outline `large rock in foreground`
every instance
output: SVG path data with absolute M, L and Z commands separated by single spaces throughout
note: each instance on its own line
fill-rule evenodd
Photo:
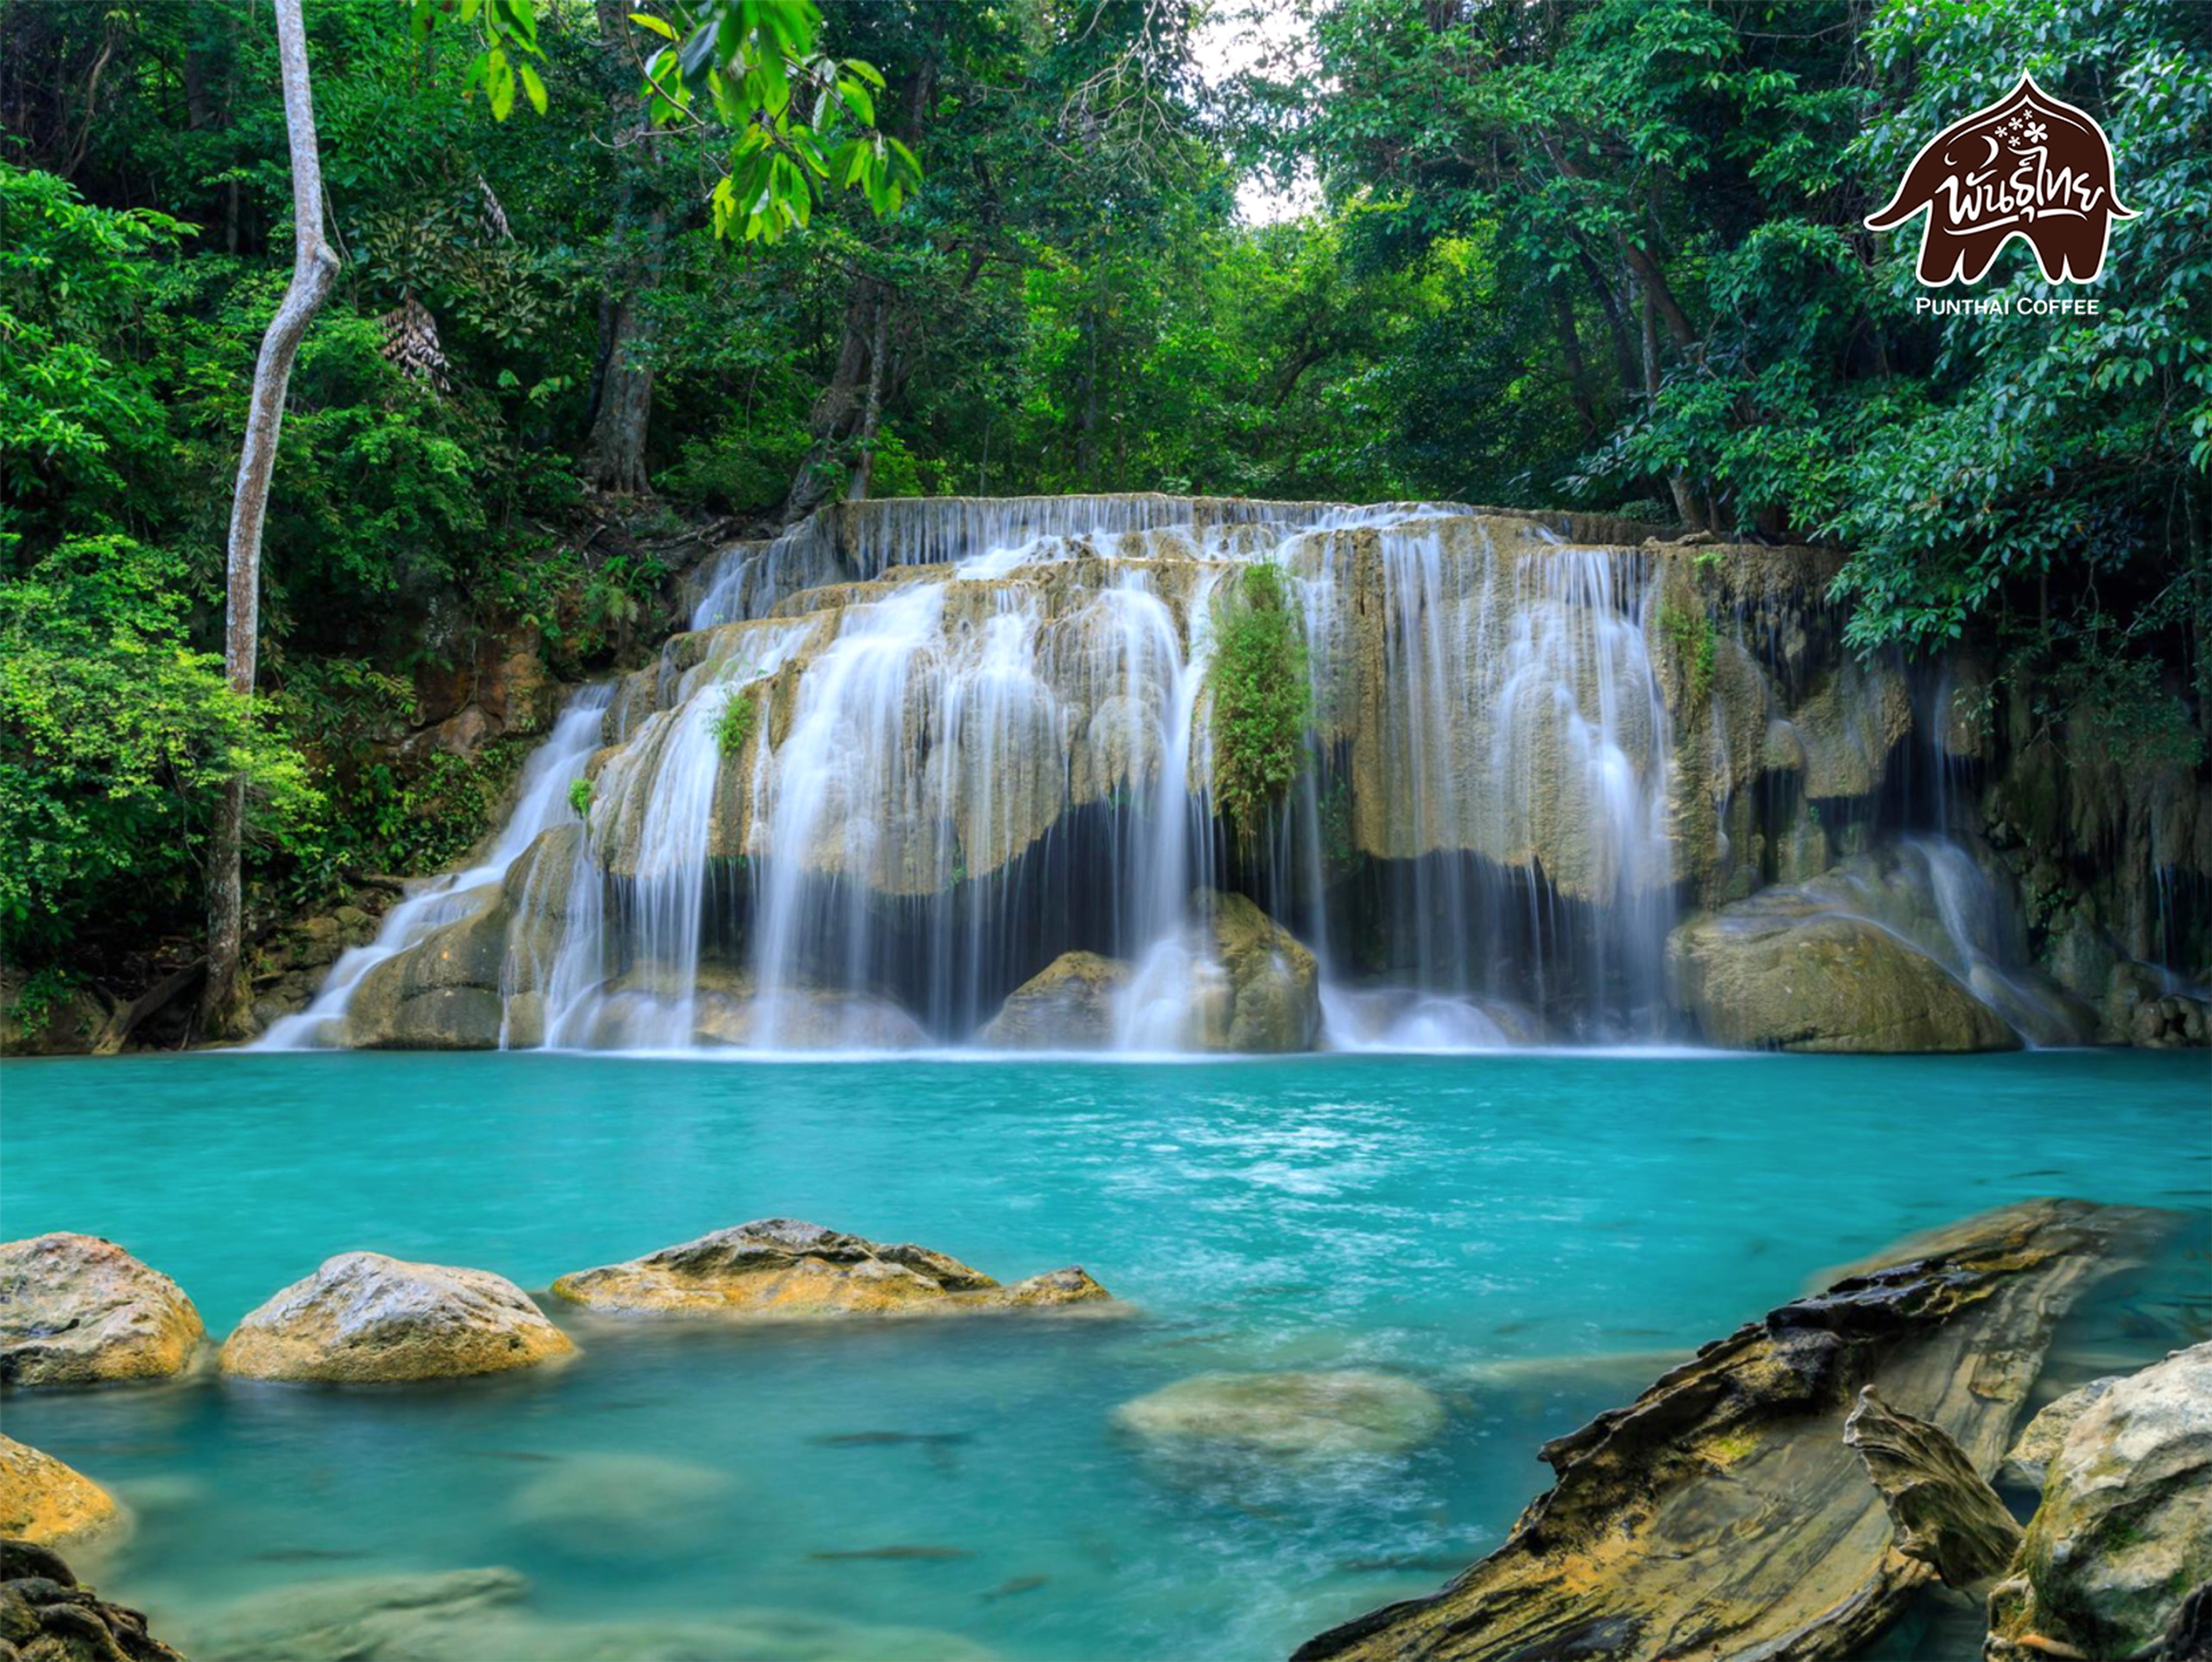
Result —
M 1863 1386 L 1947 1435 L 1978 1474 L 2000 1461 L 2060 1315 L 2097 1278 L 2130 1261 L 2164 1220 L 2132 1210 L 2043 1200 L 2002 1209 L 1893 1248 L 1884 1264 L 1772 1312 L 1668 1372 L 1633 1402 L 1543 1447 L 1558 1481 L 1525 1509 L 1504 1545 L 1431 1596 L 1381 1608 L 1309 1641 L 1296 1662 L 1507 1662 L 1507 1659 L 1784 1658 L 1810 1662 L 1852 1655 L 1893 1620 L 1933 1570 L 1899 1551 L 1885 1501 L 1843 1438 L 1846 1417 Z
M 91 1235 L 60 1233 L 0 1244 L 0 1383 L 18 1386 L 71 1386 L 168 1377 L 188 1368 L 206 1336 L 200 1315 L 176 1283 L 109 1241 Z
M 76 1544 L 106 1532 L 121 1522 L 124 1515 L 114 1498 L 98 1484 L 55 1458 L 0 1435 L 0 1535 L 52 1547 Z
M 222 1371 L 254 1378 L 333 1383 L 400 1382 L 482 1374 L 526 1367 L 572 1354 L 575 1347 L 514 1283 L 490 1272 L 404 1261 L 361 1251 L 331 1258 L 312 1276 L 283 1289 L 244 1318 L 221 1350 Z
M 1120 996 L 1128 985 L 1133 973 L 1127 962 L 1086 951 L 1066 952 L 1008 996 L 997 1016 L 980 1031 L 979 1042 L 995 1048 L 1036 1050 L 1093 1050 L 1109 1047 L 1116 1038 Z
M 1997 1637 L 2017 1646 L 2029 1635 L 2086 1657 L 2121 1658 L 2145 1652 L 2166 1634 L 2186 1594 L 2212 1580 L 2212 1343 L 2182 1351 L 2112 1386 L 2076 1419 L 2049 1468 L 2040 1508 L 2029 1526 L 2012 1579 L 1991 1597 L 1991 1625 Z
M 0 1539 L 0 1655 L 37 1662 L 183 1662 L 176 1652 L 149 1634 L 146 1617 L 140 1612 L 100 1600 L 89 1588 L 80 1586 L 66 1562 L 51 1550 L 25 1539 Z
M 1273 1053 L 1312 1050 L 1322 1024 L 1317 962 L 1312 952 L 1245 895 L 1217 892 L 1198 896 L 1198 903 L 1206 913 L 1217 956 L 1227 979 L 1226 998 L 1209 1001 L 1203 1012 L 1203 1047 L 1232 1052 Z
M 553 1282 L 555 1295 L 603 1312 L 681 1313 L 757 1319 L 804 1319 L 860 1316 L 927 1315 L 1053 1307 L 1105 1301 L 1110 1295 L 1080 1268 L 1068 1267 L 1006 1286 L 960 1261 L 917 1246 L 882 1244 L 793 1219 L 770 1218 L 736 1226 L 621 1264 L 568 1273 Z
M 1187 1379 L 1121 1405 L 1114 1414 L 1116 1423 L 1168 1452 L 1185 1454 L 1229 1448 L 1298 1460 L 1400 1453 L 1431 1439 L 1444 1424 L 1443 1408 L 1434 1395 L 1414 1381 L 1369 1370 L 1345 1371 L 1249 1374 L 1213 1373 Z
M 1791 889 L 1775 889 L 1677 928 L 1668 941 L 1667 963 L 1671 1003 L 1693 1017 L 1707 1040 L 1731 1047 L 1838 1052 L 1982 1052 L 2019 1048 L 2020 1039 L 2012 1028 L 1931 958 L 1875 923 L 1821 910 L 1814 899 Z

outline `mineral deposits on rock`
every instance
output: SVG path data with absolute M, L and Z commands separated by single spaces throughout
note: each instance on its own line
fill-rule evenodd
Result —
M 108 1240 L 85 1234 L 58 1233 L 0 1244 L 0 1383 L 20 1386 L 84 1385 L 166 1377 L 181 1373 L 191 1363 L 206 1335 L 197 1309 L 174 1282 Z

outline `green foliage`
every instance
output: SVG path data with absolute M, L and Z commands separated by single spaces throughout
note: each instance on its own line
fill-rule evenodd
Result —
M 757 695 L 751 688 L 733 689 L 726 695 L 715 719 L 714 732 L 720 755 L 727 758 L 742 753 L 752 737 L 758 714 Z
M 568 793 L 568 799 L 571 807 L 580 818 L 587 818 L 594 795 L 594 781 L 588 778 L 579 778 L 570 782 Z
M 10 853 L 0 868 L 0 912 L 18 961 L 61 950 L 89 923 L 154 919 L 195 893 L 199 874 L 194 856 L 220 784 L 235 772 L 248 781 L 249 834 L 263 848 L 292 843 L 312 832 L 323 804 L 296 753 L 249 716 L 246 704 L 225 685 L 218 658 L 191 649 L 186 637 L 176 557 L 113 535 L 67 540 L 21 575 L 0 583 L 0 834 Z
M 1256 839 L 1270 810 L 1295 779 L 1302 766 L 1311 696 L 1304 638 L 1279 568 L 1263 563 L 1248 566 L 1217 619 L 1218 638 L 1210 670 L 1215 801 L 1247 844 Z
M 1662 604 L 1657 617 L 1660 628 L 1685 676 L 1692 707 L 1701 707 L 1710 695 L 1716 668 L 1717 632 L 1710 615 L 1700 606 L 1680 604 L 1670 600 Z

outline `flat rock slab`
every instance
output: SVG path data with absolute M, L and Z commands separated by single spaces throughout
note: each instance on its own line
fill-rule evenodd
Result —
M 1400 1453 L 1430 1440 L 1441 1429 L 1446 1416 L 1435 1395 L 1412 1380 L 1370 1370 L 1300 1373 L 1201 1374 L 1122 1404 L 1115 1413 L 1115 1423 L 1170 1452 L 1190 1453 L 1226 1448 L 1292 1459 L 1314 1459 Z
M 224 1373 L 255 1378 L 332 1383 L 403 1382 L 481 1374 L 527 1367 L 573 1354 L 575 1347 L 515 1283 L 489 1271 L 409 1262 L 362 1251 L 328 1259 L 312 1276 L 283 1289 L 244 1318 L 222 1347 L 219 1362 Z
M 4 1435 L 0 1435 L 0 1536 L 51 1547 L 80 1544 L 118 1526 L 125 1517 L 114 1498 L 99 1485 L 57 1459 Z
M 189 1367 L 206 1337 L 200 1315 L 176 1283 L 110 1241 L 88 1234 L 58 1233 L 0 1244 L 0 1383 L 20 1387 L 90 1385 L 173 1376 Z
M 1887 1625 L 1932 1571 L 1899 1552 L 1883 1501 L 1843 1440 L 1844 1422 L 1861 1388 L 1873 1384 L 1887 1403 L 1943 1429 L 1984 1477 L 2001 1461 L 2057 1320 L 2089 1283 L 2130 1262 L 2165 1223 L 2157 1213 L 2047 1199 L 2000 1209 L 1893 1248 L 1883 1265 L 1853 1275 L 1706 1346 L 1635 1399 L 1541 1450 L 1558 1482 L 1526 1508 L 1503 1546 L 1430 1597 L 1382 1607 L 1308 1641 L 1293 1662 L 1508 1662 L 1508 1659 L 1695 1659 L 1803 1662 L 1850 1654 Z
M 564 1274 L 552 1283 L 553 1295 L 597 1311 L 623 1313 L 681 1313 L 757 1319 L 805 1319 L 866 1316 L 925 1315 L 1048 1308 L 1108 1301 L 1110 1295 L 1078 1266 L 1058 1270 L 1006 1286 L 946 1255 L 912 1245 L 880 1243 L 796 1220 L 773 1217 L 736 1226 L 621 1264 Z

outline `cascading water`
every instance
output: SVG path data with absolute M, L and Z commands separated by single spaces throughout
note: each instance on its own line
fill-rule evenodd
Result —
M 1138 496 L 841 504 L 773 542 L 735 545 L 702 568 L 691 620 L 651 667 L 571 707 L 527 770 L 521 802 L 487 861 L 399 908 L 375 946 L 346 960 L 310 1011 L 272 1032 L 270 1042 L 398 1043 L 475 1004 L 436 931 L 465 930 L 475 957 L 497 953 L 498 1042 L 620 1048 L 875 1048 L 971 1040 L 1024 985 L 1062 966 L 1110 988 L 1110 1008 L 1086 1041 L 1143 1052 L 1224 1044 L 1223 1034 L 1282 1033 L 1341 1046 L 1478 1046 L 1546 1034 L 1656 1032 L 1662 946 L 1676 904 L 1674 729 L 1656 664 L 1656 557 L 1645 551 L 1570 545 L 1534 520 L 1435 503 L 1370 506 Z M 1305 640 L 1313 713 L 1304 770 L 1255 842 L 1227 838 L 1212 806 L 1212 643 L 1243 567 L 1278 565 Z M 567 791 L 593 767 L 588 823 L 576 827 Z

